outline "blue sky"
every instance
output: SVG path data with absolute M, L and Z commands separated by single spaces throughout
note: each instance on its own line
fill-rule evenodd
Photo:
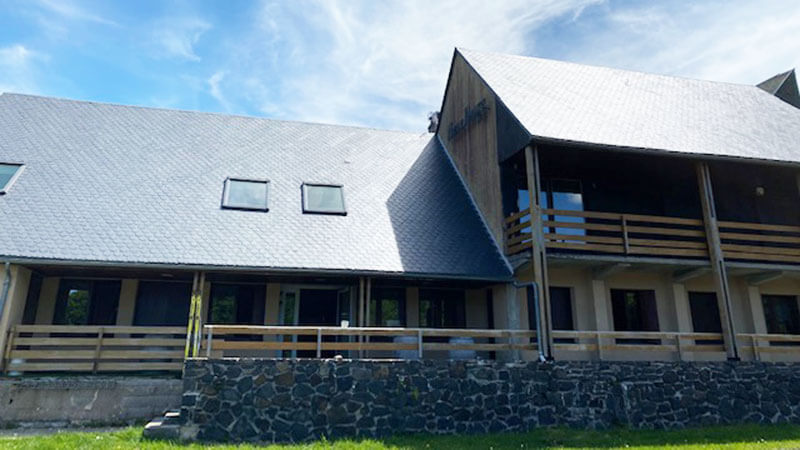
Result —
M 426 113 L 439 108 L 453 47 L 536 56 L 696 78 L 753 84 L 800 64 L 800 3 L 795 0 L 677 2 L 572 0 L 312 1 L 151 1 L 7 0 L 0 4 L 0 90 L 107 102 L 263 116 L 273 118 L 422 131 L 426 126 Z

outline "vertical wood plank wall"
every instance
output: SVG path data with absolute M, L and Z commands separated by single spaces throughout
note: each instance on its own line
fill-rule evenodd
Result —
M 463 178 L 498 244 L 503 246 L 503 218 L 500 173 L 497 149 L 496 102 L 495 96 L 460 55 L 456 52 L 442 110 L 438 135 Z M 465 109 L 474 107 L 482 100 L 486 100 L 489 107 L 488 116 L 470 126 L 451 140 L 447 137 L 450 125 L 461 120 L 465 114 Z

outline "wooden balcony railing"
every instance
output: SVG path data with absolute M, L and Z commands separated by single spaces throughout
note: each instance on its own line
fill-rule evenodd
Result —
M 765 262 L 790 263 L 800 263 L 800 227 L 796 226 L 720 221 L 718 225 L 720 229 L 720 236 L 722 243 L 722 250 L 725 258 L 731 260 L 745 260 Z
M 708 259 L 707 245 L 702 220 L 696 219 L 656 216 L 648 215 L 542 209 L 545 247 L 556 251 L 589 252 L 605 254 L 648 256 L 673 256 Z M 522 252 L 531 247 L 532 238 L 527 210 L 509 216 L 506 220 L 506 235 L 507 253 L 511 255 Z
M 186 333 L 186 327 L 93 326 L 53 325 L 16 325 L 11 328 L 8 342 L 4 354 L 6 372 L 60 372 L 64 371 L 83 372 L 182 371 Z
M 724 354 L 725 350 L 722 343 L 722 334 L 718 333 L 649 332 L 591 331 L 578 331 L 554 330 L 552 334 L 557 358 L 561 355 L 568 356 L 568 352 L 587 352 L 595 354 L 599 360 L 630 359 L 630 352 L 644 352 L 654 359 L 658 359 L 658 354 L 671 356 L 678 360 L 683 360 L 686 352 L 712 354 L 710 353 Z
M 536 331 L 517 330 L 436 329 L 418 328 L 357 328 L 293 326 L 205 325 L 201 354 L 207 357 L 236 356 L 285 356 L 320 357 L 347 352 L 349 357 L 416 359 L 425 357 L 430 351 L 444 351 L 457 358 L 474 356 L 479 352 L 492 352 L 517 350 L 536 351 Z
M 740 350 L 750 351 L 754 360 L 761 360 L 763 354 L 775 355 L 779 358 L 794 355 L 800 357 L 800 335 L 770 334 L 737 334 L 737 338 Z

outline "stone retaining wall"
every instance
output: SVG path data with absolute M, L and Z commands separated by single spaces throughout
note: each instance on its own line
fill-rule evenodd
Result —
M 531 362 L 509 363 L 481 361 L 404 361 L 225 359 L 227 360 L 187 360 L 181 414 L 183 436 L 188 439 L 281 442 L 352 436 L 376 437 L 400 433 L 478 433 L 529 430 L 536 427 L 557 426 L 600 429 L 621 425 L 637 428 L 678 428 L 687 426 L 746 422 L 761 423 L 800 422 L 800 364 L 740 362 L 707 363 L 609 362 Z

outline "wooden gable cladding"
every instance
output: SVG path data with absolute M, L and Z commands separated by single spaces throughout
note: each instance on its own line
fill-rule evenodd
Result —
M 438 135 L 467 185 L 495 240 L 499 243 L 503 243 L 503 217 L 500 175 L 497 147 L 497 102 L 494 94 L 460 54 L 457 50 L 453 60 L 441 112 L 441 117 Z

